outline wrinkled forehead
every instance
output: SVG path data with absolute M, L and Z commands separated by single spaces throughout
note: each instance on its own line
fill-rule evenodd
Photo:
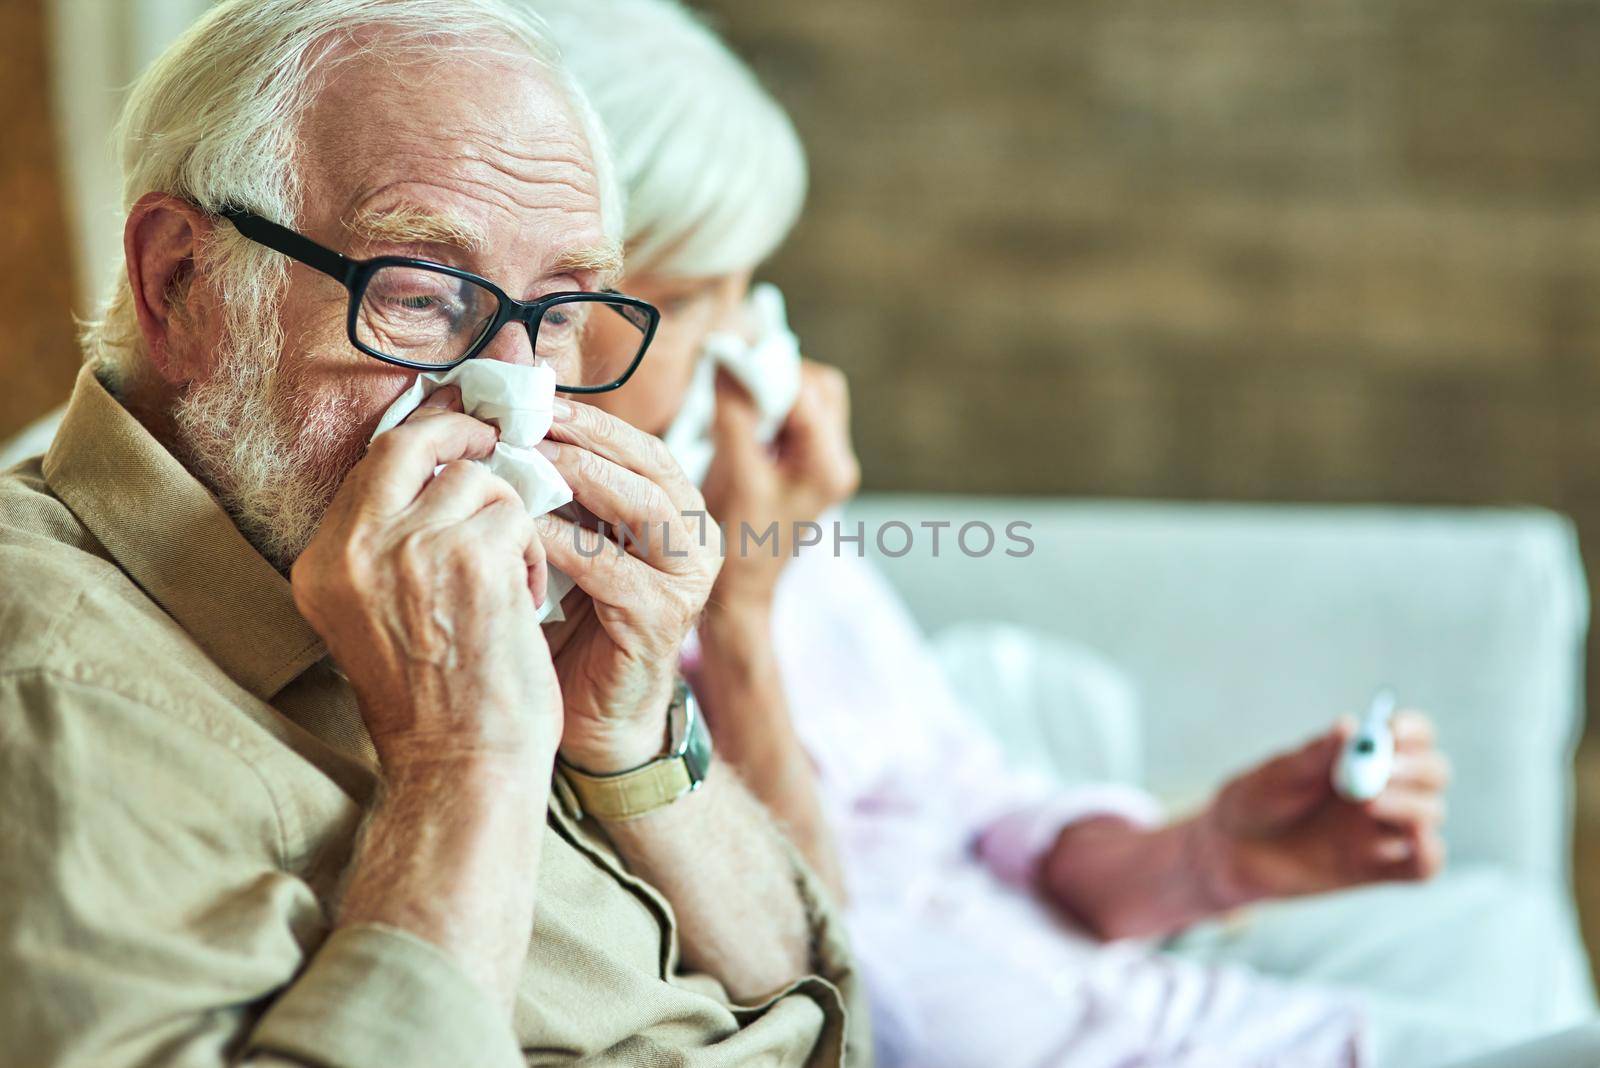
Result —
M 600 190 L 593 153 L 573 105 L 555 76 L 532 57 L 516 54 L 509 44 L 502 50 L 435 56 L 384 57 L 374 50 L 340 61 L 310 104 L 302 125 L 303 226 L 320 230 L 366 214 L 411 210 L 438 211 L 463 220 L 500 244 L 525 245 L 542 241 L 601 240 Z M 499 250 L 526 255 L 526 247 Z

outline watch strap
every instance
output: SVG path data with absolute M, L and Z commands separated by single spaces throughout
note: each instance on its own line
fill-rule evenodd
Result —
M 695 698 L 686 683 L 680 679 L 669 709 L 669 719 L 678 725 L 668 753 L 634 769 L 612 774 L 595 774 L 583 771 L 558 758 L 558 768 L 581 809 L 598 819 L 616 821 L 636 818 L 673 802 L 698 788 L 707 775 L 712 755 L 711 739 Z
M 634 818 L 669 804 L 694 788 L 686 763 L 681 757 L 664 757 L 634 770 L 614 775 L 592 775 L 578 770 L 569 765 L 562 765 L 561 769 L 584 811 L 600 819 L 616 821 Z

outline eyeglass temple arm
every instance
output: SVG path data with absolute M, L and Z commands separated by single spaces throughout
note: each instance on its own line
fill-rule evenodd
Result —
M 287 228 L 242 209 L 224 208 L 217 213 L 231 222 L 238 231 L 246 237 L 348 285 L 355 263 L 347 258 Z

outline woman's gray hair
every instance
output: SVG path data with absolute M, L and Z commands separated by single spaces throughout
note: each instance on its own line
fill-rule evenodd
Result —
M 528 0 L 554 30 L 563 58 L 605 123 L 627 200 L 626 244 L 628 271 L 704 277 L 753 267 L 777 249 L 795 223 L 805 198 L 807 175 L 804 149 L 788 116 L 747 68 L 703 21 L 675 0 Z
M 467 57 L 503 50 L 531 56 L 566 88 L 590 142 L 599 183 L 603 226 L 611 239 L 621 239 L 623 204 L 601 123 L 561 63 L 548 26 L 525 4 L 502 0 L 225 0 L 206 13 L 137 80 L 115 133 L 122 166 L 124 211 L 149 192 L 170 193 L 212 212 L 226 205 L 241 206 L 293 228 L 303 207 L 298 153 L 300 120 L 332 66 L 380 47 L 386 54 Z M 228 227 L 218 227 L 207 249 L 208 273 L 219 282 L 230 318 L 256 318 L 275 305 L 287 281 L 288 260 L 240 237 Z M 112 386 L 134 371 L 143 351 L 127 274 L 121 271 L 99 319 L 85 328 L 85 356 Z

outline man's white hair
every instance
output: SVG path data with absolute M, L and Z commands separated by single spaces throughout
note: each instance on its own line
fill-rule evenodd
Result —
M 619 241 L 624 207 L 602 126 L 585 97 L 563 67 L 546 23 L 526 5 L 503 0 L 226 0 L 212 8 L 155 61 L 133 86 L 115 135 L 123 169 L 123 210 L 149 192 L 170 193 L 212 212 L 225 205 L 244 207 L 286 226 L 296 226 L 302 209 L 299 122 L 333 66 L 367 53 L 461 59 L 492 52 L 526 52 L 563 84 L 589 141 L 600 190 L 602 222 L 608 237 Z M 248 313 L 274 306 L 287 280 L 288 261 L 222 226 L 207 251 L 229 307 Z M 120 272 L 99 319 L 85 330 L 86 356 L 112 386 L 134 370 L 143 351 L 126 272 Z
M 546 25 L 524 5 L 504 0 L 225 0 L 203 17 L 154 63 L 132 90 L 117 132 L 124 169 L 124 208 L 152 191 L 181 197 L 213 213 L 226 205 L 246 208 L 286 226 L 298 226 L 304 199 L 300 123 L 333 68 L 360 55 L 470 63 L 492 56 L 530 57 L 562 87 L 590 145 L 606 237 L 621 241 L 623 203 L 601 123 L 561 64 Z M 196 253 L 194 271 L 181 284 L 202 277 L 216 292 L 224 321 L 208 375 L 182 387 L 169 413 L 176 435 L 170 447 L 215 494 L 248 539 L 274 564 L 285 570 L 306 546 L 339 484 L 361 453 L 358 400 L 339 388 L 309 386 L 286 348 L 277 312 L 288 282 L 288 258 L 244 239 L 229 225 L 218 225 Z M 98 377 L 115 391 L 139 377 L 146 357 L 128 277 L 122 272 L 99 319 L 85 330 L 85 352 Z M 190 314 L 185 303 L 176 301 L 175 315 Z
M 807 176 L 804 149 L 787 114 L 710 28 L 676 0 L 527 0 L 554 30 L 564 61 L 598 111 L 608 135 L 627 200 L 626 252 L 628 272 L 704 277 L 754 267 L 774 251 L 793 227 L 805 199 Z

